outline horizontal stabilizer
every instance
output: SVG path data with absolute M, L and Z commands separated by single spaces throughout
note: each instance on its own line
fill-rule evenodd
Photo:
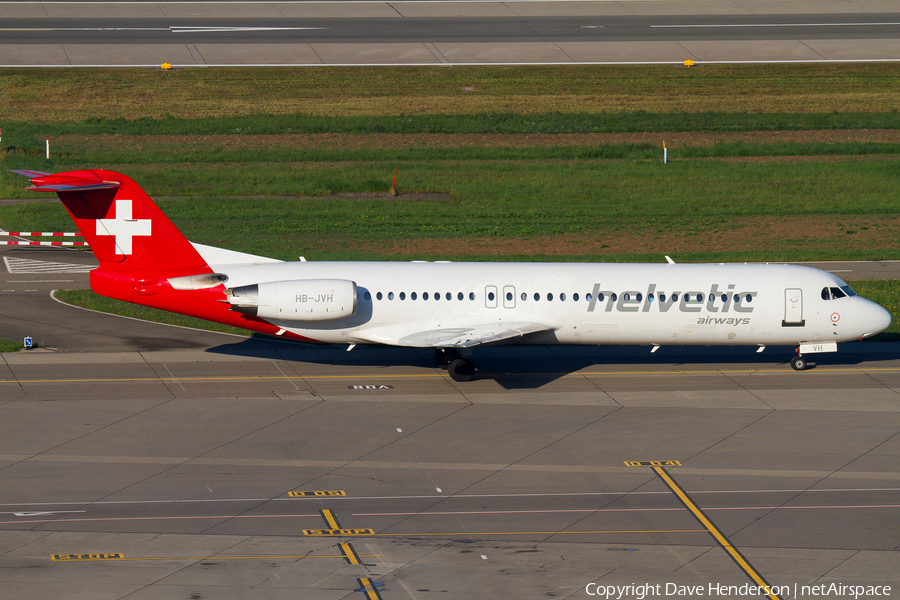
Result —
M 120 187 L 121 183 L 104 181 L 91 171 L 81 171 L 58 174 L 51 174 L 34 171 L 17 170 L 12 172 L 31 178 L 32 187 L 25 188 L 30 191 L 55 192 L 99 190 L 100 189 L 114 189 Z

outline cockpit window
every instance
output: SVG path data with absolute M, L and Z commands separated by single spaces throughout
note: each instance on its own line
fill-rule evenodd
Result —
M 858 294 L 848 286 L 835 287 L 824 287 L 821 294 L 822 299 L 826 300 L 830 300 L 853 296 Z

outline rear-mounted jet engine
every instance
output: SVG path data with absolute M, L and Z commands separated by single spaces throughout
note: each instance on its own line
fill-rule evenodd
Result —
M 226 294 L 231 310 L 250 316 L 256 316 L 260 318 L 301 321 L 321 321 L 334 320 L 353 316 L 357 310 L 357 285 L 353 281 L 338 279 L 312 279 L 269 282 L 226 289 Z

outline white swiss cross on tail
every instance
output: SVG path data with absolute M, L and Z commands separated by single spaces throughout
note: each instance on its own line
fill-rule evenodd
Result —
M 132 219 L 132 200 L 115 200 L 115 219 L 98 219 L 96 235 L 114 236 L 117 255 L 131 255 L 133 236 L 150 236 L 152 221 L 148 219 Z

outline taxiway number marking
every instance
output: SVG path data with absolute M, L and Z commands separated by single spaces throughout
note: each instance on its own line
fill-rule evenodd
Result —
M 306 536 L 332 537 L 349 536 L 368 536 L 375 535 L 373 529 L 304 529 L 302 533 Z
M 120 554 L 87 554 L 83 555 L 51 555 L 51 559 L 55 561 L 91 561 L 108 560 L 131 561 L 154 561 L 177 560 L 188 560 L 192 561 L 209 559 L 213 558 L 217 560 L 300 560 L 322 558 L 347 558 L 346 554 L 338 555 L 288 555 L 266 556 L 193 556 L 171 557 L 148 557 L 126 558 Z M 354 555 L 358 558 L 377 558 L 381 555 L 373 554 Z M 71 556 L 92 557 L 105 557 L 103 558 L 67 558 Z
M 344 490 L 330 490 L 328 491 L 294 491 L 288 492 L 288 497 L 334 497 L 347 496 Z
M 670 466 L 681 466 L 681 462 L 673 460 L 667 461 L 624 461 L 625 466 L 649 466 L 653 467 Z
M 377 588 L 385 585 L 381 582 L 373 582 L 368 578 L 357 578 L 360 587 L 357 591 L 363 592 L 369 600 L 383 600 Z
M 119 553 L 93 553 L 91 554 L 55 554 L 51 555 L 51 561 L 89 561 L 112 560 L 121 560 L 125 557 Z
M 679 500 L 707 530 L 738 566 L 763 590 L 771 590 L 771 586 L 740 552 L 694 502 L 687 493 L 674 480 L 663 467 L 653 466 L 653 470 L 663 482 L 676 496 Z M 772 600 L 782 600 L 779 596 L 770 591 L 765 595 Z

